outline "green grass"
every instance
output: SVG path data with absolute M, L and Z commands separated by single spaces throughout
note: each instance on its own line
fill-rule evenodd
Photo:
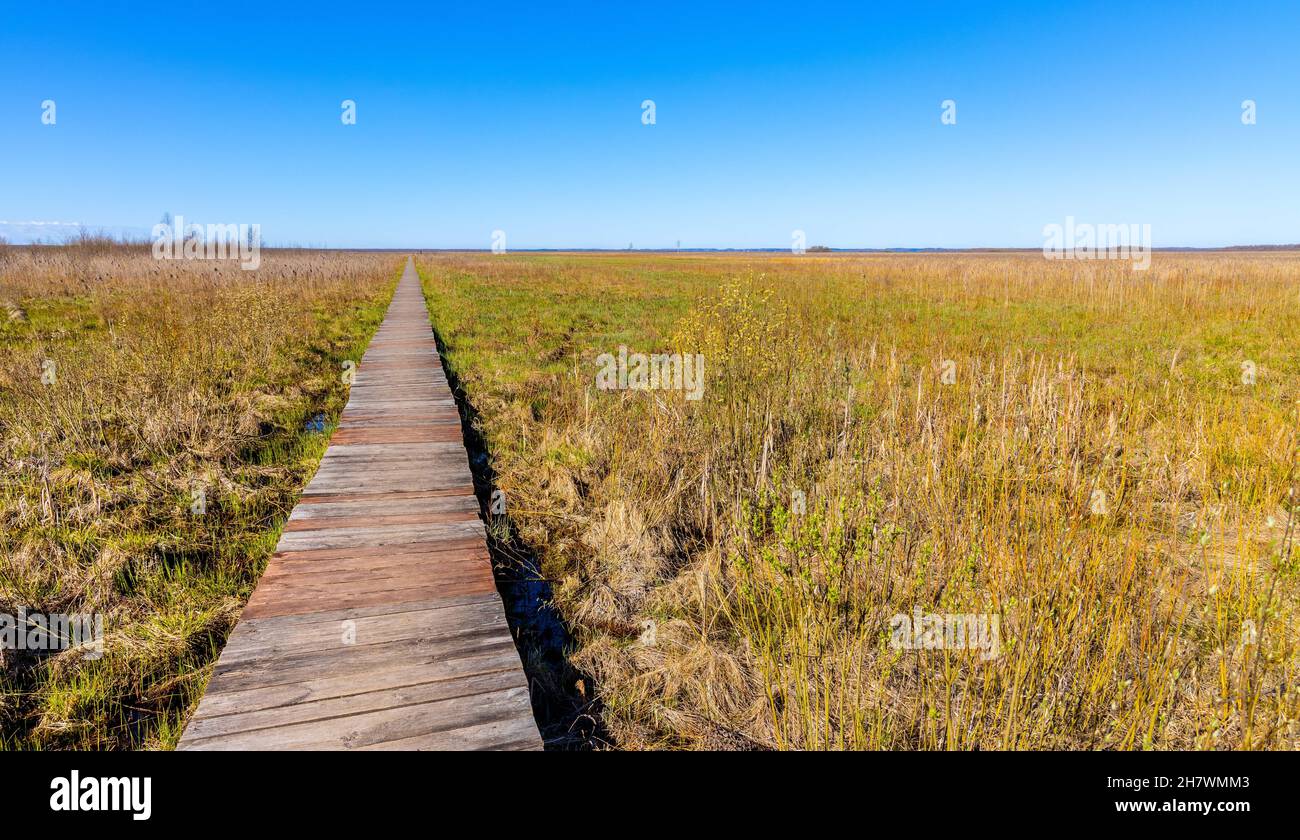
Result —
M 59 272 L 46 276 L 35 262 L 7 271 L 8 299 L 26 313 L 0 332 L 7 360 L 0 372 L 0 427 L 5 486 L 0 502 L 0 612 L 100 612 L 105 622 L 105 656 L 89 661 L 73 650 L 50 656 L 11 656 L 0 678 L 0 747 L 24 749 L 172 748 L 197 701 L 227 635 L 274 548 L 284 521 L 327 446 L 328 434 L 304 431 L 305 422 L 320 412 L 335 421 L 346 400 L 342 361 L 359 359 L 382 318 L 397 275 L 392 257 L 303 254 L 271 258 L 259 273 L 228 272 L 215 282 L 201 276 L 210 267 L 163 279 L 148 256 L 116 255 L 88 294 L 60 294 Z M 40 361 L 55 358 L 59 375 L 55 385 L 39 384 Z M 190 512 L 194 486 L 204 487 L 207 507 L 200 516 Z
M 610 733 L 624 747 L 1215 749 L 1297 746 L 1295 501 L 1300 360 L 1283 336 L 1300 334 L 1300 259 L 1294 254 L 1159 255 L 1146 274 L 1121 264 L 1050 262 L 1028 255 L 544 255 L 428 257 L 421 265 L 432 319 L 479 419 L 516 537 L 537 553 L 578 643 L 571 660 L 595 682 Z M 596 356 L 623 345 L 640 352 L 701 352 L 707 359 L 706 396 L 696 404 L 673 392 L 596 391 Z M 993 614 L 1001 618 L 1006 652 L 991 663 L 966 650 L 897 650 L 888 643 L 891 614 L 925 612 Z M 1246 359 L 1258 367 L 1254 385 L 1240 380 Z M 638 640 L 648 620 L 658 627 L 655 644 Z M 955 362 L 955 384 L 939 379 L 945 359 Z M 1253 622 L 1259 637 L 1244 643 L 1244 622 Z

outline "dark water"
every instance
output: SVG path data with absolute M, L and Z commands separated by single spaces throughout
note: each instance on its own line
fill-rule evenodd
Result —
M 551 582 L 541 573 L 535 552 L 519 538 L 509 518 L 509 499 L 503 512 L 493 513 L 493 494 L 497 487 L 489 453 L 474 423 L 477 415 L 443 356 L 443 365 L 461 416 L 462 428 L 481 513 L 488 530 L 488 542 L 497 588 L 529 682 L 534 714 L 547 749 L 556 750 L 602 749 L 612 745 L 602 725 L 594 682 L 571 665 L 567 654 L 574 647 L 570 631 L 553 603 Z M 438 338 L 440 355 L 446 349 Z

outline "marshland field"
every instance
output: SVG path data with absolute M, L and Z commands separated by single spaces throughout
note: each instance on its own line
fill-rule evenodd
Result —
M 1296 749 L 1299 745 L 1297 507 L 1300 503 L 1300 252 L 1157 252 L 1146 272 L 1121 261 L 1048 261 L 1039 253 L 422 253 L 415 258 L 445 362 L 483 445 L 502 506 L 486 513 L 500 562 L 543 577 L 568 632 L 566 685 L 533 688 L 571 694 L 600 725 L 591 745 L 628 749 Z M 0 249 L 0 612 L 103 613 L 104 656 L 7 654 L 0 677 L 0 745 L 12 748 L 171 748 L 347 399 L 343 363 L 358 358 L 382 316 L 406 256 L 394 253 L 267 251 L 257 272 L 230 263 L 153 261 L 148 252 L 87 239 L 71 246 Z M 599 387 L 600 357 L 624 352 L 702 357 L 702 388 Z M 978 616 L 995 624 L 996 646 L 898 644 L 898 616 Z
M 215 659 L 277 541 L 279 528 L 328 445 L 328 425 L 347 399 L 341 363 L 359 357 L 381 319 L 401 265 L 396 255 L 282 252 L 267 255 L 259 271 L 242 272 L 236 262 L 162 262 L 151 259 L 149 247 L 125 248 L 90 237 L 69 248 L 0 248 L 0 545 L 0 613 L 102 614 L 103 654 L 90 659 L 78 648 L 47 656 L 7 649 L 0 680 L 0 745 L 13 748 L 126 749 L 172 747 L 200 695 Z

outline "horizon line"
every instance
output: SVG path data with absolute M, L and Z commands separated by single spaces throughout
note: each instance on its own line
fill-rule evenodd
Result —
M 501 251 L 502 256 L 515 253 L 786 253 L 797 256 L 837 253 L 1002 253 L 1009 252 L 1040 253 L 1044 250 L 1042 246 L 913 247 L 909 246 L 877 247 L 817 247 L 794 253 L 789 247 L 682 247 L 610 248 L 563 247 L 511 248 Z M 267 250 L 362 251 L 383 252 L 497 253 L 490 248 L 409 246 L 348 246 L 284 244 L 261 244 L 260 249 Z M 1151 252 L 1234 251 L 1300 251 L 1300 243 L 1282 244 L 1242 244 L 1215 246 L 1161 246 L 1147 248 Z M 54 248 L 77 247 L 80 243 L 72 239 L 62 242 L 31 241 L 5 243 L 12 247 L 49 247 Z M 123 247 L 151 247 L 151 240 L 112 240 L 112 245 Z M 1090 249 L 1062 249 L 1066 253 Z

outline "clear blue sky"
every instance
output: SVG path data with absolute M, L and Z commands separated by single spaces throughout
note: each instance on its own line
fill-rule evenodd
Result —
M 0 27 L 0 221 L 75 221 L 92 226 L 150 228 L 166 210 L 197 222 L 261 224 L 267 242 L 339 246 L 487 248 L 493 229 L 505 230 L 508 247 L 785 247 L 800 228 L 812 246 L 1040 246 L 1045 223 L 1151 223 L 1155 246 L 1300 242 L 1300 3 L 1292 2 L 930 4 L 707 3 L 699 1 L 630 10 L 620 3 L 311 4 L 291 13 L 261 4 L 8 3 Z M 1257 101 L 1257 125 L 1241 124 L 1241 100 Z M 940 102 L 957 102 L 957 125 L 940 124 Z M 57 125 L 41 125 L 41 101 L 57 102 Z M 343 99 L 357 101 L 357 125 L 340 123 Z M 641 101 L 655 100 L 657 124 L 641 124 Z

